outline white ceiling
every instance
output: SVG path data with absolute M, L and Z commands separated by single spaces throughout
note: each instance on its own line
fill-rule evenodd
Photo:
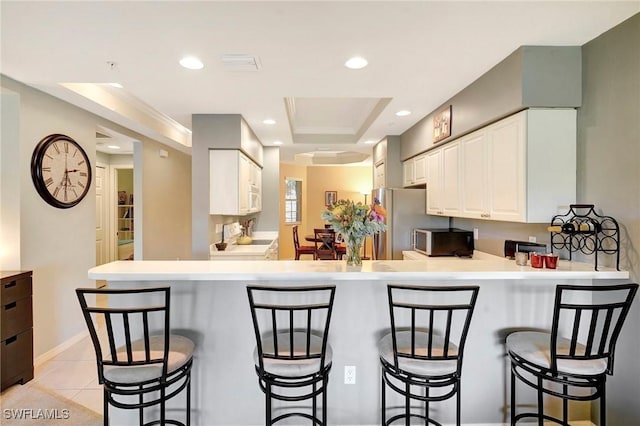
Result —
M 363 142 L 400 134 L 522 45 L 581 45 L 640 11 L 640 1 L 527 1 L 469 2 L 447 1 L 400 1 L 352 2 L 304 1 L 275 2 L 217 1 L 155 1 L 41 2 L 1 1 L 1 73 L 60 97 L 148 135 L 162 134 L 165 141 L 176 146 L 175 138 L 112 108 L 101 107 L 64 88 L 60 83 L 121 83 L 128 98 L 138 100 L 190 129 L 192 113 L 241 113 L 266 147 L 278 140 L 283 141 L 281 158 L 288 162 L 297 154 L 320 147 L 324 150 L 350 150 L 371 153 L 371 147 Z M 247 54 L 257 57 L 259 68 L 253 71 L 233 71 L 222 63 L 223 54 Z M 196 55 L 206 64 L 203 70 L 189 71 L 177 64 L 184 55 Z M 349 70 L 342 65 L 353 55 L 365 56 L 370 65 L 362 70 Z M 309 113 L 289 122 L 288 99 L 293 99 Z M 407 117 L 396 117 L 395 112 L 404 108 L 413 112 Z M 275 126 L 262 124 L 267 117 L 276 120 Z

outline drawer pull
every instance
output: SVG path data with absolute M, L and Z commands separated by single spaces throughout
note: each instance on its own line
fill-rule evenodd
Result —
M 5 310 L 7 310 L 15 308 L 17 306 L 17 302 L 14 302 L 10 303 L 4 306 Z
M 5 340 L 5 345 L 8 345 L 16 341 L 17 341 L 17 336 L 13 336 Z
M 14 287 L 18 284 L 17 283 L 16 281 L 13 281 L 9 283 L 4 285 L 5 290 L 6 289 L 9 288 Z

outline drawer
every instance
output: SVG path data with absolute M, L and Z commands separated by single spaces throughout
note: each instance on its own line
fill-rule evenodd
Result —
M 32 292 L 32 280 L 30 276 L 23 274 L 21 276 L 17 276 L 16 279 L 3 280 L 0 290 L 0 304 L 6 305 L 19 299 L 31 296 Z
M 1 384 L 0 388 L 3 390 L 9 386 L 19 382 L 24 383 L 33 378 L 33 338 L 32 329 L 9 338 L 5 341 L 0 342 L 0 380 Z
M 8 303 L 3 303 L 0 307 L 0 340 L 4 341 L 4 340 L 28 329 L 32 328 L 32 297 L 27 297 Z

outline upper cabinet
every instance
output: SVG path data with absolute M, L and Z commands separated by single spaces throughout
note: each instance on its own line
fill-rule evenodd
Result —
M 245 215 L 261 211 L 262 171 L 260 167 L 239 150 L 209 150 L 210 174 L 210 214 L 221 215 Z
M 403 186 L 408 187 L 424 185 L 427 180 L 427 166 L 426 168 L 427 160 L 425 154 L 422 154 L 403 162 Z
M 458 217 L 517 222 L 546 223 L 555 214 L 566 209 L 576 199 L 576 111 L 572 109 L 529 109 L 521 112 L 432 150 L 427 153 L 427 213 Z
M 445 145 L 439 149 L 435 149 L 426 153 L 426 177 L 427 187 L 426 210 L 427 214 L 451 216 L 458 216 L 460 212 L 460 201 L 461 197 L 460 188 L 460 154 L 459 143 L 456 141 Z
M 400 136 L 386 136 L 373 147 L 373 188 L 391 188 L 400 187 L 403 183 L 401 172 L 400 149 Z

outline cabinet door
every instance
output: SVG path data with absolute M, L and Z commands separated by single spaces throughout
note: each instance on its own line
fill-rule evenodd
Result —
M 240 214 L 246 214 L 251 210 L 249 209 L 251 193 L 251 177 L 252 173 L 251 170 L 252 162 L 245 156 L 241 154 L 239 156 L 239 188 L 238 192 L 239 196 L 239 204 L 238 208 Z
M 426 210 L 427 214 L 443 214 L 442 203 L 442 149 L 437 149 L 428 152 L 425 157 L 426 169 L 426 183 L 427 188 L 426 195 Z
M 487 128 L 487 159 L 489 202 L 488 209 L 489 219 L 494 220 L 517 221 L 515 222 L 526 221 L 525 200 L 525 160 L 524 146 L 526 118 L 526 114 L 518 114 L 495 124 Z
M 403 162 L 403 186 L 405 187 L 412 186 L 414 183 L 414 168 L 415 164 L 413 159 L 410 159 Z
M 486 136 L 485 131 L 479 131 L 460 140 L 461 158 L 462 189 L 461 216 L 472 218 L 479 218 L 486 217 L 488 213 L 487 167 Z
M 382 162 L 378 164 L 377 164 L 374 169 L 374 183 L 373 187 L 376 188 L 382 188 L 386 187 L 385 174 L 385 164 L 386 163 Z
M 217 215 L 230 215 L 239 214 L 239 177 L 240 173 L 239 166 L 239 151 L 235 150 L 209 150 L 210 162 L 210 214 Z
M 455 216 L 459 215 L 460 209 L 461 187 L 460 186 L 460 146 L 458 142 L 451 142 L 442 147 L 441 201 L 442 213 L 448 216 Z
M 426 155 L 422 155 L 414 158 L 414 184 L 422 184 L 426 183 L 427 179 L 426 170 Z

